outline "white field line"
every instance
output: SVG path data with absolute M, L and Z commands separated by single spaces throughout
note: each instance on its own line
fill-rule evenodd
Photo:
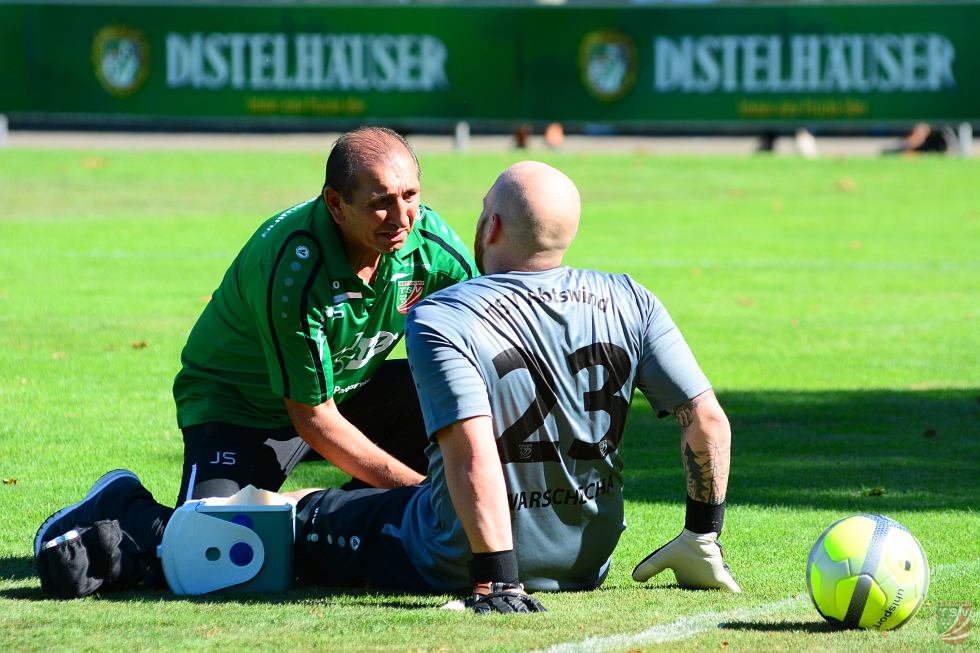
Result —
M 614 649 L 625 650 L 636 646 L 682 640 L 692 636 L 718 627 L 719 623 L 734 620 L 743 620 L 765 616 L 793 607 L 802 605 L 809 600 L 804 594 L 751 608 L 731 611 L 702 613 L 683 617 L 671 622 L 660 624 L 636 633 L 626 633 L 601 637 L 592 637 L 581 641 L 558 644 L 542 650 L 541 653 L 591 653 Z
M 561 643 L 538 651 L 537 653 L 595 653 L 612 650 L 625 650 L 638 646 L 678 641 L 713 629 L 726 622 L 764 617 L 809 604 L 809 596 L 801 594 L 751 608 L 729 611 L 708 612 L 682 617 L 674 621 L 657 625 L 636 633 L 625 633 L 601 637 L 591 637 L 581 641 Z M 980 558 L 954 563 L 934 566 L 931 570 L 932 579 L 947 575 L 960 575 L 980 569 Z

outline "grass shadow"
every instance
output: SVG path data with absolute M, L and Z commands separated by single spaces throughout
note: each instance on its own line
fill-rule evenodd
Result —
M 887 512 L 905 510 L 974 509 L 980 489 L 980 389 L 914 391 L 718 392 L 732 425 L 733 441 L 729 496 L 731 503 L 800 506 L 822 509 Z M 685 485 L 678 450 L 678 429 L 672 419 L 656 420 L 639 396 L 634 403 L 624 444 L 627 498 L 644 501 L 674 501 Z
M 778 391 L 718 392 L 733 425 L 733 452 L 729 499 L 733 505 L 790 506 L 842 512 L 871 511 L 885 513 L 920 510 L 975 510 L 980 484 L 980 389 L 910 391 Z M 627 497 L 632 501 L 676 502 L 685 486 L 678 448 L 679 431 L 672 419 L 657 420 L 640 397 L 634 403 L 623 445 Z M 230 592 L 210 594 L 205 598 L 177 597 L 165 592 L 134 592 L 106 593 L 101 600 L 120 601 L 159 599 L 179 601 L 287 603 L 302 600 L 333 600 L 408 609 L 429 608 L 436 602 L 410 595 L 376 594 L 372 591 L 301 586 L 284 593 L 255 595 Z M 16 582 L 36 578 L 32 557 L 0 557 L 0 579 Z M 36 586 L 1 589 L 0 598 L 29 600 L 48 600 Z
M 19 557 L 0 557 L 0 579 L 16 581 L 36 577 L 36 571 L 32 557 L 21 556 Z
M 840 628 L 826 621 L 770 622 L 733 621 L 720 624 L 719 629 L 726 630 L 753 631 L 770 633 L 779 632 L 822 633 L 835 633 L 840 632 Z
M 442 595 L 422 595 L 396 591 L 386 591 L 352 588 L 340 588 L 298 585 L 289 590 L 278 592 L 243 592 L 232 590 L 218 591 L 196 596 L 177 596 L 165 588 L 105 591 L 91 596 L 102 603 L 145 601 L 172 603 L 179 602 L 201 604 L 260 605 L 289 604 L 315 601 L 334 600 L 345 605 L 358 605 L 394 608 L 404 610 L 433 609 L 442 605 L 449 599 Z M 0 589 L 0 598 L 5 599 L 31 601 L 50 601 L 59 599 L 42 592 L 39 586 Z M 32 565 L 30 573 L 17 579 L 37 578 Z

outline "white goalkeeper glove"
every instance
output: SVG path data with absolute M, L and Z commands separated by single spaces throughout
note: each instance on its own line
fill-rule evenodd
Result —
M 668 568 L 673 569 L 678 585 L 689 588 L 715 588 L 738 592 L 742 591 L 724 562 L 717 534 L 713 532 L 700 534 L 684 529 L 681 534 L 649 555 L 635 567 L 631 576 L 635 581 L 644 582 Z

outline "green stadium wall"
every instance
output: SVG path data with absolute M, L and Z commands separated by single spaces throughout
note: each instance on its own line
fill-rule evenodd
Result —
M 980 3 L 763 5 L 593 7 L 517 6 L 365 6 L 298 4 L 81 4 L 77 3 L 0 3 L 0 110 L 15 124 L 290 126 L 382 122 L 410 127 L 444 128 L 462 120 L 480 124 L 557 121 L 641 129 L 754 129 L 805 124 L 857 128 L 914 123 L 980 121 Z

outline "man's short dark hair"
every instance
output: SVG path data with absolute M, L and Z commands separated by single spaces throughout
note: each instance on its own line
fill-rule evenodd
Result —
M 411 155 L 420 177 L 421 171 L 417 156 L 411 146 L 405 138 L 393 130 L 385 127 L 361 127 L 342 135 L 335 141 L 326 164 L 324 188 L 331 188 L 338 192 L 344 200 L 349 202 L 352 198 L 358 182 L 357 169 L 366 162 L 380 159 L 388 155 L 393 144 L 402 146 Z

